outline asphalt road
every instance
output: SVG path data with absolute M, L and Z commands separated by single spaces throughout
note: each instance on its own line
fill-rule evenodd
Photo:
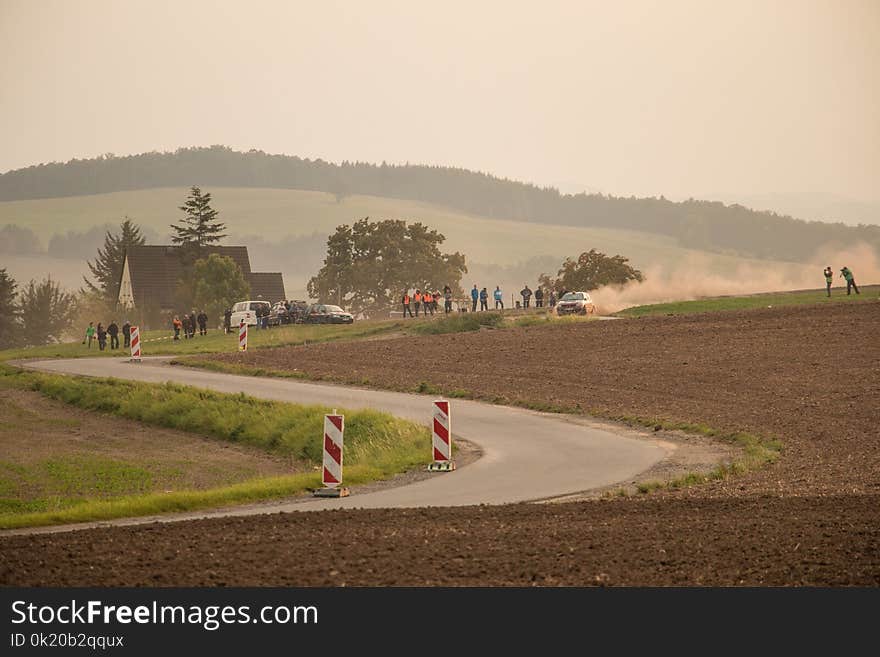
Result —
M 546 499 L 605 486 L 633 478 L 666 456 L 666 448 L 646 440 L 627 437 L 622 430 L 574 422 L 569 418 L 470 401 L 451 400 L 452 435 L 477 444 L 484 454 L 476 462 L 450 473 L 440 473 L 412 484 L 343 498 L 255 505 L 238 509 L 136 519 L 130 522 L 189 519 L 225 515 L 238 515 L 337 508 L 375 508 L 499 504 Z M 127 379 L 148 382 L 173 382 L 232 393 L 243 392 L 254 397 L 297 403 L 320 404 L 341 409 L 373 408 L 428 425 L 431 420 L 431 396 L 378 391 L 280 379 L 241 376 L 168 366 L 165 358 L 145 359 L 138 365 L 127 360 L 102 358 L 35 361 L 24 363 L 26 367 L 48 372 Z M 46 528 L 51 531 L 71 528 Z

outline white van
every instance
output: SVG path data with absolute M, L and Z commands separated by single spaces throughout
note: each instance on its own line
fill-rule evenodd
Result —
M 242 321 L 247 324 L 253 326 L 257 324 L 258 319 L 268 315 L 271 309 L 270 303 L 265 301 L 243 301 L 235 304 L 232 308 L 232 314 L 230 320 L 230 326 L 234 328 L 240 325 Z

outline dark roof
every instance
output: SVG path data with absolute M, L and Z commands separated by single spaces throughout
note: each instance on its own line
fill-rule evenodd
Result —
M 175 294 L 181 271 L 181 265 L 176 246 L 149 245 L 132 247 L 127 251 L 127 255 L 135 305 L 142 308 L 157 307 L 164 309 L 173 309 L 175 305 Z M 251 270 L 247 246 L 217 246 L 204 249 L 207 254 L 217 253 L 230 258 L 237 263 L 254 291 L 259 290 L 266 299 L 280 300 L 284 298 L 283 280 L 280 273 L 266 274 L 254 274 Z
M 272 303 L 286 299 L 286 294 L 281 273 L 260 273 L 252 272 L 248 278 L 251 286 L 251 299 L 257 300 L 261 298 Z

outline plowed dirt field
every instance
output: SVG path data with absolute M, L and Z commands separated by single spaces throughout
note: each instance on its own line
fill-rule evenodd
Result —
M 776 463 L 756 471 L 680 491 L 569 504 L 328 512 L 200 521 L 158 526 L 106 528 L 69 534 L 0 538 L 0 583 L 30 585 L 434 585 L 661 585 L 694 584 L 749 585 L 879 585 L 880 577 L 880 302 L 822 307 L 804 307 L 481 331 L 476 333 L 263 350 L 217 358 L 265 368 L 296 370 L 317 378 L 414 391 L 422 383 L 447 392 L 462 391 L 481 398 L 706 425 L 725 432 L 746 431 L 782 440 L 785 449 Z

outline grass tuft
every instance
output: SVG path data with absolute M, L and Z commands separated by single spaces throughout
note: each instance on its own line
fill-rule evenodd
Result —
M 498 312 L 482 312 L 480 313 L 464 313 L 445 316 L 439 319 L 421 323 L 415 323 L 408 327 L 409 332 L 420 335 L 433 335 L 475 331 L 484 328 L 500 328 L 504 322 L 504 316 Z

